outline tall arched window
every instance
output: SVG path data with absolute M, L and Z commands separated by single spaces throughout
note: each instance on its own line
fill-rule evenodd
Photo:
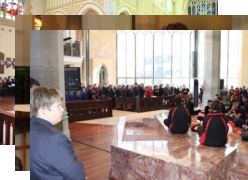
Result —
M 188 10 L 188 15 L 217 15 L 218 13 L 218 0 L 191 0 L 189 1 Z M 217 7 L 216 5 L 217 3 Z M 196 9 L 197 7 L 197 11 Z
M 15 16 L 18 15 L 24 15 L 24 5 L 25 1 L 23 0 L 0 0 L 1 4 L 1 12 L 0 17 L 3 18 L 9 19 L 11 20 L 15 20 Z
M 117 31 L 117 84 L 133 84 L 134 82 L 143 83 L 147 85 L 171 84 L 178 85 L 184 84 L 188 87 L 190 86 L 191 72 L 191 65 L 192 51 L 194 51 L 194 31 Z

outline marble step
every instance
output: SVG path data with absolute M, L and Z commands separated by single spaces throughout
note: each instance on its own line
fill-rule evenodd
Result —
M 237 165 L 234 167 L 229 169 L 227 175 L 227 180 L 247 180 L 248 178 L 248 165 Z

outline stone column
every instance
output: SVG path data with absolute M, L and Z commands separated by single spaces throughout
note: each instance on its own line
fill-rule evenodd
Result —
M 213 31 L 209 30 L 211 31 L 204 31 L 204 64 L 202 64 L 204 67 L 204 84 L 203 82 L 204 87 L 203 102 L 203 106 L 207 106 L 207 101 L 214 98 L 216 94 L 220 92 L 220 49 L 221 31 Z
M 63 95 L 65 94 L 64 75 L 64 66 L 63 43 L 63 31 L 41 30 L 43 31 L 30 31 L 30 76 L 38 80 L 42 86 L 59 89 Z M 65 109 L 62 122 L 57 125 L 58 129 L 59 129 L 70 139 L 70 132 L 68 128 L 68 118 L 66 109 Z M 65 101 L 64 99 L 63 104 L 65 108 Z

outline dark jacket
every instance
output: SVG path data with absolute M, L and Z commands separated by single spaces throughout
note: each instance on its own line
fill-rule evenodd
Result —
M 142 99 L 144 97 L 145 91 L 143 87 L 139 87 L 139 95 Z
M 190 115 L 196 115 L 200 112 L 197 111 L 194 111 L 194 103 L 190 102 L 188 102 L 187 101 L 186 106 L 189 111 Z
M 135 96 L 135 97 L 139 95 L 139 91 L 138 87 L 134 87 L 133 90 L 133 96 Z
M 91 90 L 88 90 L 87 92 L 87 96 L 89 100 L 93 99 L 93 96 L 92 98 L 93 94 Z
M 208 115 L 204 117 L 203 122 L 203 127 L 204 133 L 200 136 L 200 140 L 202 144 L 209 146 L 214 146 L 218 147 L 219 146 L 223 146 L 227 143 L 228 139 L 227 134 L 228 134 L 227 121 L 226 117 L 221 113 L 209 113 Z
M 116 93 L 116 97 L 120 97 L 121 95 L 121 91 L 122 90 L 118 89 L 114 92 Z
M 188 130 L 191 124 L 191 117 L 186 107 L 182 105 L 179 105 L 169 111 L 168 122 L 168 126 L 170 130 L 172 133 L 181 134 L 187 133 Z
M 36 118 L 32 118 L 30 126 L 30 143 L 32 147 L 30 150 L 30 179 L 33 180 L 85 180 L 85 175 L 84 168 L 81 162 L 80 163 L 74 153 L 70 140 L 53 125 L 49 122 L 43 119 L 38 118 L 34 117 Z
M 163 96 L 164 94 L 164 89 L 160 87 L 159 90 L 159 96 Z

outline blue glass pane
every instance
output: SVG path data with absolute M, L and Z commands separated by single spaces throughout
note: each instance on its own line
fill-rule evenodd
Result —
M 211 13 L 211 6 L 209 2 L 207 5 L 207 14 L 210 15 Z
M 194 5 L 193 7 L 193 11 L 192 15 L 196 15 L 196 9 Z
M 189 5 L 188 10 L 188 15 L 191 15 L 191 7 Z
M 215 3 L 213 3 L 212 8 L 212 15 L 215 15 Z
M 200 5 L 198 5 L 197 8 L 197 15 L 200 15 L 201 14 Z
M 205 4 L 203 2 L 202 7 L 202 14 L 205 15 Z

